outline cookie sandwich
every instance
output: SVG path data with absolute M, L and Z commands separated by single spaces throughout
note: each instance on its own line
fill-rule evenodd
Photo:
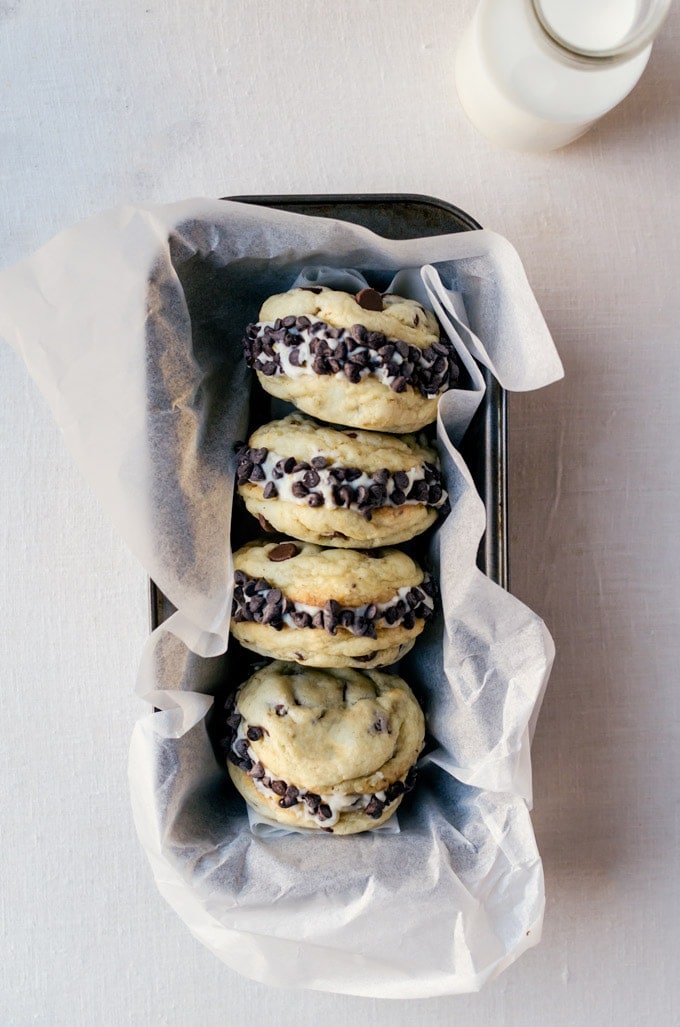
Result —
M 275 661 L 254 674 L 229 701 L 227 713 L 227 736 L 223 741 L 229 773 L 241 796 L 261 815 L 291 827 L 347 834 L 370 830 L 390 818 L 415 782 L 415 765 L 423 745 L 425 729 L 423 714 L 409 686 L 397 675 L 376 671 L 306 669 L 293 663 Z
M 298 412 L 258 428 L 237 451 L 237 489 L 250 513 L 259 519 L 262 530 L 279 532 L 304 541 L 341 548 L 390 546 L 413 538 L 429 528 L 448 507 L 436 452 L 425 438 L 337 428 L 324 425 Z
M 304 412 L 339 424 L 371 430 L 404 433 L 417 431 L 436 419 L 439 397 L 459 379 L 459 366 L 452 346 L 441 334 L 436 316 L 416 301 L 366 288 L 355 295 L 321 286 L 298 287 L 266 299 L 259 313 L 259 320 L 247 327 L 243 344 L 246 361 L 255 371 L 265 391 L 291 403 Z
M 234 555 L 234 584 L 230 632 L 245 648 L 267 657 L 300 663 L 312 667 L 346 667 L 373 668 L 392 664 L 408 652 L 434 612 L 435 583 L 408 555 L 395 548 L 356 550 L 320 547 L 311 543 L 287 541 L 281 542 L 257 540 L 242 547 Z

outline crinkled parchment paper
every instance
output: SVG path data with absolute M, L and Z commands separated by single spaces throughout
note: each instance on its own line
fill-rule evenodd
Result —
M 64 232 L 27 260 L 0 275 L 0 334 L 19 351 L 49 403 L 71 450 L 123 536 L 178 611 L 151 635 L 141 660 L 138 687 L 153 709 L 135 727 L 129 759 L 134 818 L 159 889 L 197 937 L 227 964 L 250 977 L 273 984 L 381 997 L 420 997 L 476 990 L 539 940 L 544 904 L 542 869 L 528 814 L 531 797 L 530 735 L 553 659 L 553 644 L 539 617 L 480 573 L 474 562 L 486 515 L 457 447 L 483 392 L 483 381 L 472 358 L 489 367 L 506 389 L 535 389 L 562 376 L 561 365 L 516 253 L 506 241 L 486 230 L 394 243 L 357 226 L 230 202 L 197 199 L 167 206 L 116 209 Z M 205 725 L 216 686 L 240 684 L 227 643 L 231 592 L 230 522 L 233 491 L 233 442 L 246 433 L 251 376 L 242 359 L 240 339 L 266 295 L 289 288 L 301 273 L 312 282 L 353 268 L 377 289 L 396 288 L 433 306 L 466 367 L 465 388 L 442 398 L 437 436 L 453 510 L 431 544 L 430 560 L 440 579 L 443 611 L 399 668 L 423 702 L 433 744 L 424 760 L 416 790 L 399 809 L 400 831 L 346 836 L 251 831 L 245 808 L 214 756 Z

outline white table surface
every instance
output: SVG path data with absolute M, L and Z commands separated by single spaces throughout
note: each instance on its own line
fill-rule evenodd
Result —
M 629 98 L 581 141 L 553 155 L 531 156 L 498 151 L 477 134 L 458 107 L 453 86 L 453 50 L 473 7 L 471 0 L 345 0 L 337 5 L 306 0 L 189 3 L 0 0 L 0 267 L 24 257 L 65 226 L 116 203 L 253 193 L 416 192 L 454 202 L 515 243 L 565 362 L 565 382 L 511 400 L 511 558 L 513 591 L 547 620 L 559 653 L 534 740 L 535 827 L 546 870 L 547 906 L 543 941 L 480 994 L 401 1003 L 268 988 L 235 975 L 199 944 L 159 896 L 132 827 L 125 777 L 131 726 L 144 707 L 133 695 L 136 668 L 147 629 L 146 575 L 117 537 L 73 465 L 41 397 L 15 353 L 0 345 L 2 703 L 1 707 L 2 831 L 0 1024 L 76 1025 L 346 1024 L 669 1025 L 680 1023 L 678 948 L 679 535 L 678 214 L 680 9 L 675 5 L 641 82 Z

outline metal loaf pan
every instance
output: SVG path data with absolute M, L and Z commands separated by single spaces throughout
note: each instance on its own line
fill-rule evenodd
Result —
M 386 238 L 407 239 L 449 234 L 481 228 L 472 217 L 457 207 L 442 200 L 415 194 L 333 194 L 329 195 L 237 196 L 228 199 L 318 217 L 327 217 L 361 225 Z M 486 509 L 486 529 L 478 554 L 478 566 L 493 580 L 504 587 L 508 587 L 507 478 L 507 414 L 506 393 L 487 369 L 482 367 L 486 388 L 485 396 L 463 440 L 461 452 L 469 468 Z M 150 622 L 153 630 L 165 620 L 174 609 L 154 582 L 150 582 Z

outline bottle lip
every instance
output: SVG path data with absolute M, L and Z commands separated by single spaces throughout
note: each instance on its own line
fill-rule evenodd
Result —
M 618 45 L 608 48 L 594 48 L 580 47 L 560 35 L 550 23 L 543 10 L 542 0 L 529 0 L 539 28 L 547 41 L 556 48 L 565 57 L 573 62 L 592 65 L 615 64 L 629 59 L 639 54 L 653 42 L 670 8 L 671 0 L 660 0 L 652 6 L 647 16 L 640 25 L 626 35 Z

